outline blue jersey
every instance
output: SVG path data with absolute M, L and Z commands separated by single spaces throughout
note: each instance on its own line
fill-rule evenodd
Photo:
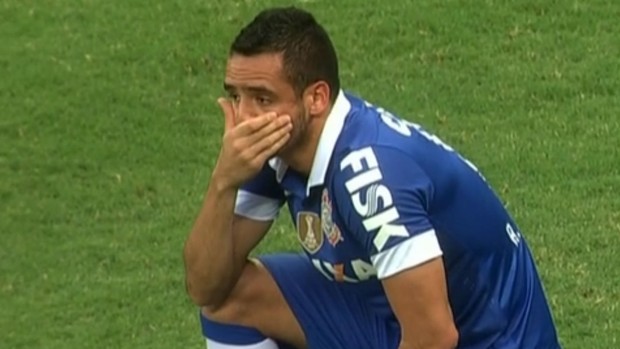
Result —
M 305 176 L 288 167 L 279 159 L 272 159 L 259 174 L 239 191 L 236 213 L 259 220 L 272 220 L 285 202 L 295 223 L 299 240 L 311 262 L 326 279 L 350 285 L 351 291 L 363 296 L 386 321 L 396 321 L 380 282 L 384 278 L 442 256 L 445 266 L 449 298 L 459 335 L 459 348 L 541 348 L 558 344 L 552 318 L 532 257 L 518 226 L 475 166 L 435 136 L 418 125 L 396 117 L 391 113 L 353 96 L 341 92 L 323 130 L 310 175 Z

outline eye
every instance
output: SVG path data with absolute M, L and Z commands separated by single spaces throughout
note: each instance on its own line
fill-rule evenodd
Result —
M 234 93 L 229 93 L 228 97 L 232 100 L 235 104 L 239 102 L 240 96 L 238 94 Z
M 257 96 L 256 98 L 256 102 L 260 105 L 267 105 L 271 104 L 271 100 L 268 98 L 264 96 Z

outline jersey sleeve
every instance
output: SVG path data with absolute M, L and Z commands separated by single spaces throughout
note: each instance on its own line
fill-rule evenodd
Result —
M 284 194 L 276 178 L 276 172 L 267 162 L 259 173 L 253 178 L 247 182 L 238 190 L 235 205 L 235 213 L 241 216 L 261 221 L 267 221 L 275 219 L 285 200 Z
M 352 151 L 340 158 L 339 168 L 335 169 L 332 185 L 338 212 L 345 226 L 340 228 L 347 237 L 354 239 L 363 246 L 376 270 L 379 280 L 388 277 L 406 269 L 414 267 L 443 254 L 434 229 L 429 219 L 428 209 L 433 199 L 433 186 L 431 180 L 411 156 L 395 148 L 374 146 Z

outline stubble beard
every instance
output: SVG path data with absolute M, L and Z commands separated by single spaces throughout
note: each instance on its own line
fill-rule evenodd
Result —
M 285 144 L 276 154 L 277 156 L 282 157 L 288 157 L 292 156 L 295 152 L 302 148 L 306 141 L 308 137 L 307 130 L 308 129 L 309 115 L 306 109 L 302 105 L 299 114 L 295 117 L 291 116 L 293 121 L 293 127 L 291 131 L 289 140 Z

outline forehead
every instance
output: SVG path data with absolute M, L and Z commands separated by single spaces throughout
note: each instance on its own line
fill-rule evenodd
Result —
M 282 55 L 275 53 L 265 53 L 260 55 L 247 56 L 236 54 L 231 55 L 227 61 L 225 83 L 226 85 L 243 87 L 244 86 L 263 85 L 267 84 L 272 85 L 277 85 L 285 83 L 283 71 Z

